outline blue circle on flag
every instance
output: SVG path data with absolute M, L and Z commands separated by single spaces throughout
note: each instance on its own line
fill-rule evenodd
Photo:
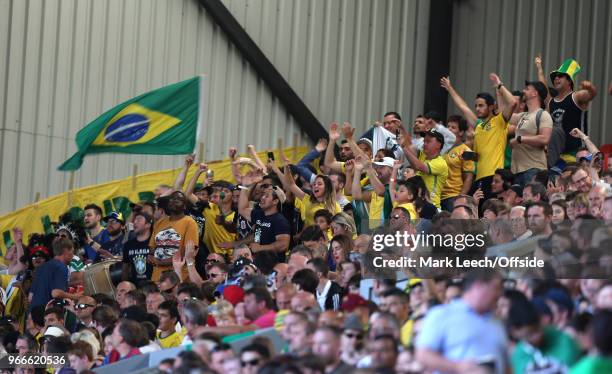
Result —
M 106 141 L 113 142 L 133 142 L 143 137 L 147 132 L 149 128 L 150 122 L 149 118 L 141 114 L 126 114 L 118 119 L 106 128 L 104 137 Z

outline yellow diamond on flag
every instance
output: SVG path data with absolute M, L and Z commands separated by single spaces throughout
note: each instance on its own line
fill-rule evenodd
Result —
M 92 144 L 98 146 L 128 146 L 136 144 L 140 144 L 148 142 L 164 132 L 180 124 L 181 120 L 175 117 L 156 111 L 148 109 L 136 103 L 132 103 L 124 108 L 111 119 L 100 132 Z

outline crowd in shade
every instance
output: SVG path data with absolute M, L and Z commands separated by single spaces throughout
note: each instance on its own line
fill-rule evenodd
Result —
M 205 163 L 196 163 L 193 155 L 187 156 L 177 179 L 156 187 L 154 200 L 135 202 L 127 212 L 105 211 L 95 203 L 82 207 L 82 213 L 60 211 L 53 232 L 24 236 L 18 227 L 12 228 L 13 243 L 4 255 L 0 279 L 0 354 L 68 354 L 66 367 L 47 370 L 25 367 L 0 371 L 26 373 L 34 372 L 87 373 L 143 355 L 179 348 L 148 372 L 248 374 L 351 373 L 612 373 L 612 174 L 608 169 L 609 148 L 589 136 L 587 115 L 590 105 L 597 105 L 598 90 L 590 81 L 578 81 L 580 66 L 570 58 L 546 77 L 540 57 L 535 59 L 538 77 L 521 87 L 507 87 L 499 75 L 490 73 L 491 90 L 478 93 L 457 93 L 450 77 L 441 77 L 440 89 L 448 92 L 455 114 L 444 119 L 435 109 L 406 121 L 398 112 L 388 111 L 360 137 L 349 122 L 328 124 L 328 138 L 320 140 L 298 163 L 292 163 L 279 151 L 262 160 L 253 144 L 242 157 L 234 147 L 229 149 L 233 179 L 219 181 Z M 373 246 L 377 235 L 401 232 L 412 234 L 461 233 L 460 228 L 484 235 L 484 246 L 467 245 L 458 252 L 471 258 L 529 256 L 547 263 L 518 273 L 491 267 L 474 267 L 458 275 L 426 274 L 403 267 L 375 268 L 376 257 L 415 256 L 442 250 L 414 240 L 379 249 Z

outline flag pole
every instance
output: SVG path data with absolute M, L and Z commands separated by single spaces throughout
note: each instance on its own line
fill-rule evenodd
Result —
M 132 176 L 132 190 L 135 191 L 136 191 L 137 187 L 137 180 L 138 168 L 138 164 L 134 163 L 133 165 Z

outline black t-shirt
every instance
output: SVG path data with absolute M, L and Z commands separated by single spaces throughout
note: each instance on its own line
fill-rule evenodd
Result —
M 282 214 L 277 213 L 267 216 L 264 213 L 261 209 L 253 209 L 251 213 L 251 223 L 254 229 L 254 242 L 264 245 L 270 244 L 276 241 L 276 236 L 283 234 L 291 235 L 291 228 L 287 219 Z
M 130 281 L 137 285 L 139 281 L 151 279 L 152 272 L 153 268 L 151 264 L 147 262 L 147 256 L 149 253 L 149 237 L 144 241 L 138 241 L 136 237 L 124 243 L 123 248 L 123 263 L 128 264 L 130 269 L 129 276 Z
M 118 238 L 114 240 L 110 239 L 110 240 L 100 244 L 101 248 L 108 251 L 109 252 L 115 256 L 121 255 L 124 243 L 123 242 L 124 236 L 123 232 Z

